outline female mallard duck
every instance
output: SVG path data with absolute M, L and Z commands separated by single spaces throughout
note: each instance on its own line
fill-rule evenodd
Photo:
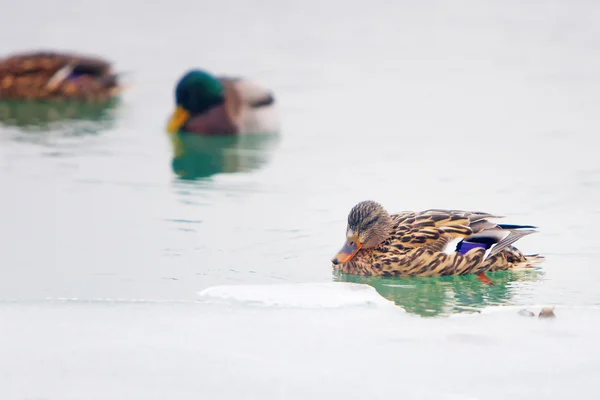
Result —
M 116 96 L 121 89 L 117 81 L 117 76 L 112 70 L 110 64 L 102 59 L 67 53 L 37 52 L 19 54 L 0 60 L 0 100 L 72 100 L 101 101 L 108 100 Z
M 536 232 L 533 226 L 503 225 L 490 222 L 487 218 L 501 218 L 487 213 L 452 210 L 428 210 L 420 212 L 405 212 L 390 215 L 381 205 L 373 201 L 365 201 L 356 205 L 349 213 L 345 244 L 341 250 L 333 259 L 334 268 L 348 274 L 388 276 L 441 276 L 448 275 L 477 274 L 484 282 L 492 284 L 484 274 L 490 272 L 530 267 L 544 260 L 540 255 L 524 255 L 511 245 L 524 236 Z
M 205 71 L 193 70 L 185 74 L 180 80 L 175 91 L 176 109 L 168 124 L 168 131 L 172 133 L 180 131 L 208 135 L 233 135 L 253 133 L 261 133 L 265 134 L 276 133 L 279 128 L 275 108 L 275 99 L 270 91 L 252 82 L 239 78 L 215 77 Z

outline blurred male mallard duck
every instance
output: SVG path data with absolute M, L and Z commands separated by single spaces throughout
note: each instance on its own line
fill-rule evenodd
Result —
M 121 89 L 117 81 L 117 75 L 112 71 L 110 63 L 100 58 L 89 57 L 71 53 L 45 52 L 27 52 L 0 59 L 0 100 L 66 100 L 103 101 L 111 99 L 119 93 Z
M 517 225 L 503 225 L 490 222 L 487 218 L 501 218 L 487 213 L 452 210 L 439 210 L 435 209 L 418 212 L 404 212 L 390 215 L 381 205 L 373 201 L 363 201 L 355 206 L 349 213 L 345 244 L 339 253 L 332 260 L 334 268 L 348 274 L 388 276 L 432 276 L 476 274 L 486 283 L 493 284 L 484 274 L 489 272 L 532 267 L 544 259 L 538 255 L 524 255 L 511 245 L 524 236 L 536 232 L 533 226 Z
M 178 83 L 175 91 L 176 109 L 168 124 L 168 131 L 172 133 L 180 131 L 208 135 L 233 135 L 253 133 L 272 134 L 279 129 L 274 97 L 270 91 L 250 81 L 241 78 L 221 77 L 216 77 L 202 70 L 191 70 L 184 75 Z

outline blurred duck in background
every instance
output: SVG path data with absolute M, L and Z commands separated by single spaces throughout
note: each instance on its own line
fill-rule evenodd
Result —
M 71 100 L 93 102 L 102 102 L 110 100 L 119 94 L 121 90 L 118 80 L 118 74 L 114 73 L 110 63 L 100 58 L 80 55 L 72 53 L 46 52 L 39 51 L 16 54 L 0 60 L 0 100 L 5 101 L 41 100 L 46 101 Z
M 115 119 L 114 112 L 118 104 L 122 86 L 118 79 L 121 74 L 114 73 L 109 62 L 100 58 L 62 52 L 37 51 L 20 53 L 0 59 L 0 123 L 5 126 L 16 127 L 21 130 L 46 132 L 50 130 L 61 132 L 67 135 L 104 131 L 113 124 Z
M 191 70 L 180 79 L 175 90 L 176 109 L 169 121 L 168 128 L 169 133 L 184 132 L 203 135 L 218 135 L 231 136 L 247 134 L 276 134 L 279 130 L 279 126 L 274 97 L 271 91 L 245 79 L 228 77 L 216 77 L 203 70 Z

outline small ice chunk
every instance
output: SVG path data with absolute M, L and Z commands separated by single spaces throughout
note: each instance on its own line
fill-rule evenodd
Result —
M 340 282 L 332 282 L 328 283 L 267 284 L 255 285 L 231 285 L 210 287 L 199 292 L 200 301 L 239 303 L 276 307 L 313 308 L 375 307 L 393 307 L 400 310 L 394 303 L 385 299 L 371 286 L 363 284 Z

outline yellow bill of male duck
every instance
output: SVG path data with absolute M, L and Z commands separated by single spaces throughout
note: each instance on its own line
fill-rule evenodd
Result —
M 119 95 L 123 88 L 119 83 L 119 74 L 114 72 L 110 63 L 102 58 L 66 52 L 36 51 L 14 54 L 8 57 L 0 59 L 0 100 L 11 100 L 15 101 L 34 100 L 54 101 L 69 100 L 96 102 L 107 101 Z
M 434 209 L 417 212 L 403 212 L 391 214 L 380 204 L 374 201 L 363 201 L 354 206 L 349 213 L 346 231 L 346 240 L 341 250 L 332 259 L 334 269 L 347 274 L 370 276 L 388 276 L 419 277 L 476 274 L 484 283 L 494 284 L 484 273 L 491 272 L 533 268 L 544 261 L 544 257 L 537 254 L 525 255 L 512 245 L 520 239 L 536 231 L 534 226 L 526 225 L 500 224 L 490 221 L 502 217 L 483 212 Z
M 183 132 L 201 135 L 214 135 L 233 136 L 247 134 L 275 134 L 279 132 L 279 121 L 273 93 L 257 83 L 241 77 L 217 77 L 203 70 L 193 69 L 184 74 L 179 80 L 175 89 L 175 110 L 169 120 L 167 129 L 170 133 Z

